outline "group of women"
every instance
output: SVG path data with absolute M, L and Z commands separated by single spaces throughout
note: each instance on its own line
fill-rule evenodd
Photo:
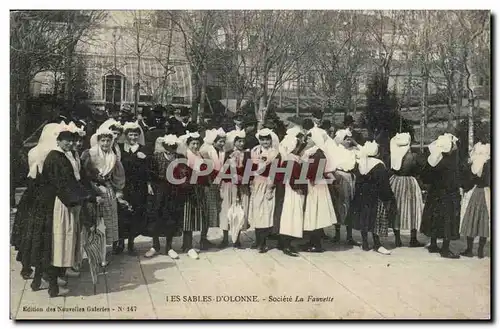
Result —
M 190 258 L 198 259 L 200 250 L 228 247 L 231 236 L 234 248 L 244 248 L 240 233 L 251 228 L 255 230 L 254 248 L 260 253 L 267 253 L 269 236 L 279 234 L 278 246 L 286 255 L 297 257 L 299 251 L 323 252 L 324 228 L 335 226 L 334 242 L 339 242 L 341 225 L 347 226 L 347 244 L 387 255 L 391 252 L 382 246 L 380 238 L 388 235 L 389 228 L 393 229 L 397 248 L 402 246 L 400 231 L 411 230 L 410 247 L 423 247 L 417 239 L 417 230 L 431 238 L 429 252 L 438 252 L 445 258 L 459 258 L 450 249 L 450 241 L 459 238 L 461 234 L 467 236 L 467 248 L 461 255 L 471 257 L 474 237 L 480 236 L 478 256 L 484 258 L 484 247 L 490 231 L 490 144 L 476 143 L 465 171 L 459 164 L 456 149 L 457 138 L 450 134 L 442 135 L 429 146 L 430 155 L 424 158 L 411 152 L 410 134 L 400 133 L 393 137 L 390 144 L 391 164 L 389 169 L 378 157 L 377 142 L 367 142 L 361 146 L 353 139 L 351 129 L 338 130 L 333 137 L 310 119 L 289 129 L 281 142 L 271 129 L 263 128 L 254 135 L 259 145 L 249 147 L 245 130 L 237 129 L 225 133 L 222 129 L 166 134 L 155 139 L 154 150 L 146 149 L 144 132 L 137 122 L 121 123 L 109 118 L 92 137 L 90 149 L 81 152 L 81 142 L 85 132 L 73 124 L 48 124 L 44 128 L 38 144 L 29 154 L 30 169 L 29 185 L 20 202 L 12 233 L 12 244 L 18 251 L 17 260 L 22 263 L 21 276 L 31 278 L 35 267 L 32 289 L 39 290 L 48 282 L 49 296 L 58 296 L 65 276 L 77 275 L 82 259 L 82 227 L 95 227 L 99 218 L 104 222 L 106 245 L 112 245 L 113 254 L 124 252 L 126 239 L 128 254 L 135 255 L 134 239 L 139 235 L 152 236 L 152 246 L 144 257 L 153 257 L 161 251 L 160 237 L 166 237 L 165 253 L 174 260 L 179 258 L 179 251 L 185 252 Z M 222 229 L 222 242 L 216 246 L 208 240 L 207 233 L 210 226 Z M 182 236 L 182 250 L 174 250 L 173 239 Z M 354 241 L 352 229 L 361 231 L 362 243 Z M 424 207 L 421 183 L 427 184 L 427 200 Z M 193 234 L 201 231 L 198 249 L 193 242 Z M 306 243 L 297 247 L 292 241 L 303 238 Z M 369 246 L 368 233 L 373 236 L 373 248 Z M 444 238 L 442 248 L 437 245 L 437 238 Z M 234 222 L 236 212 L 241 220 Z M 247 176 L 249 169 L 255 174 Z

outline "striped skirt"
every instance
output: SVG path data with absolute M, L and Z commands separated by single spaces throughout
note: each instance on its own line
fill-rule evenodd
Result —
M 118 207 L 116 195 L 114 191 L 111 187 L 106 187 L 106 191 L 105 195 L 101 195 L 103 200 L 99 207 L 99 216 L 104 219 L 106 242 L 107 245 L 112 245 L 114 242 L 119 240 L 119 230 L 118 211 Z
M 390 221 L 390 213 L 391 215 L 390 209 L 392 206 L 389 201 L 388 206 L 389 208 L 386 207 L 383 202 L 379 200 L 377 206 L 377 213 L 374 225 L 374 227 L 372 232 L 375 234 L 379 235 L 381 237 L 387 237 L 388 235 L 388 229 Z
M 219 216 L 221 209 L 221 196 L 220 185 L 215 184 L 211 184 L 207 186 L 204 186 L 205 207 L 205 214 L 207 218 L 208 227 L 219 227 Z
M 471 194 L 470 199 L 467 203 L 461 227 L 460 234 L 469 237 L 490 237 L 490 221 L 489 196 L 490 198 L 489 188 L 479 188 L 475 187 Z
M 416 179 L 410 176 L 400 176 L 394 175 L 390 177 L 390 184 L 396 200 L 396 205 L 397 211 L 394 218 L 393 229 L 408 230 L 418 229 L 421 223 L 423 208 L 424 207 L 421 189 Z
M 204 190 L 203 186 L 194 185 L 187 195 L 185 200 L 184 209 L 184 216 L 183 231 L 201 231 L 205 227 L 206 223 L 204 219 L 205 215 L 206 203 Z

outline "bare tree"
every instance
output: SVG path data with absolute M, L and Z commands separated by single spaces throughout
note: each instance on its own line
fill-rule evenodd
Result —
M 471 83 L 471 70 L 473 63 L 474 50 L 476 47 L 476 40 L 480 35 L 484 33 L 488 26 L 490 13 L 486 11 L 456 11 L 455 14 L 456 14 L 462 30 L 464 62 L 464 66 L 466 74 L 466 85 L 468 92 L 468 101 L 469 105 L 468 118 L 468 145 L 469 153 L 472 149 L 474 144 L 474 111 L 475 95 Z

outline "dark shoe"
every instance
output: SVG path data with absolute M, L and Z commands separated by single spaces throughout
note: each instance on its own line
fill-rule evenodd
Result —
M 133 256 L 137 256 L 138 254 L 136 250 L 134 249 L 130 249 L 129 247 L 128 251 L 128 255 Z
M 269 250 L 270 249 L 266 246 L 263 246 L 259 248 L 259 253 L 267 253 Z
M 241 246 L 241 242 L 237 241 L 239 242 L 234 243 L 233 246 L 234 248 L 239 249 L 244 249 L 242 245 Z
M 32 279 L 33 277 L 33 270 L 29 270 L 31 271 L 21 271 L 21 275 L 24 280 Z
M 113 246 L 113 251 L 111 252 L 115 255 L 118 255 L 122 253 L 124 250 L 124 246 L 119 244 L 117 244 Z
M 454 259 L 459 259 L 460 257 L 460 255 L 455 254 L 448 250 L 449 251 L 441 251 L 440 253 L 441 257 L 445 258 Z
M 258 246 L 257 242 L 254 242 L 251 247 L 251 249 L 257 249 L 258 247 Z
M 353 238 L 348 238 L 350 239 L 347 239 L 346 243 L 347 245 L 356 246 L 361 246 L 361 242 L 360 244 L 359 242 L 354 240 Z
M 228 247 L 229 246 L 229 242 L 227 240 L 223 240 L 217 247 L 219 249 L 224 249 Z
M 289 256 L 293 257 L 297 257 L 300 256 L 289 248 L 284 248 L 283 251 L 283 253 Z
M 417 240 L 411 240 L 409 244 L 410 249 L 411 248 L 423 247 L 426 245 L 422 243 Z
M 217 247 L 216 246 L 216 245 L 211 242 L 207 239 L 205 238 L 200 241 L 200 249 L 202 250 L 206 250 Z
M 362 250 L 367 251 L 371 250 L 369 246 L 368 242 L 363 242 L 362 245 Z
M 467 249 L 460 253 L 461 256 L 468 257 L 473 257 L 473 253 L 472 250 L 469 250 Z
M 402 241 L 400 240 L 402 239 L 396 239 L 395 242 L 395 246 L 398 247 L 402 247 L 403 245 Z
M 50 288 L 49 291 L 49 296 L 52 298 L 56 297 L 63 296 L 67 295 L 69 292 L 69 290 L 64 288 L 61 288 L 57 287 L 57 289 L 54 289 Z
M 439 253 L 441 252 L 441 248 L 440 248 L 436 245 L 430 245 L 428 248 L 429 253 Z
M 306 251 L 306 252 L 317 253 L 323 253 L 325 250 L 322 248 L 313 247 L 309 247 Z
M 45 290 L 49 288 L 49 285 L 47 281 L 43 279 L 39 280 L 41 281 L 34 280 L 31 284 L 31 290 L 35 292 L 41 290 Z
M 340 237 L 336 235 L 330 240 L 332 243 L 336 243 L 340 242 Z
M 485 257 L 484 252 L 484 250 L 482 249 L 478 249 L 478 258 L 481 259 Z

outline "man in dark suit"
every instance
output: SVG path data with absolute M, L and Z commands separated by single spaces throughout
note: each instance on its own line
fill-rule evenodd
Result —
M 178 137 L 184 135 L 188 132 L 186 131 L 193 132 L 198 131 L 198 127 L 196 123 L 190 121 L 190 116 L 191 118 L 190 112 L 188 108 L 183 108 L 179 110 L 181 111 L 176 111 L 174 117 L 169 119 L 169 123 L 170 129 L 169 133 L 175 134 Z
M 344 124 L 344 129 L 348 129 L 351 133 L 352 135 L 351 139 L 355 142 L 355 144 L 363 145 L 366 141 L 363 135 L 357 131 L 355 130 L 354 125 L 355 121 L 351 115 L 346 115 L 344 119 L 343 126 Z
M 245 140 L 245 149 L 249 149 L 250 150 L 256 146 L 259 145 L 259 141 L 256 137 L 257 129 L 257 122 L 255 119 L 247 118 L 244 123 L 245 135 L 246 135 Z

